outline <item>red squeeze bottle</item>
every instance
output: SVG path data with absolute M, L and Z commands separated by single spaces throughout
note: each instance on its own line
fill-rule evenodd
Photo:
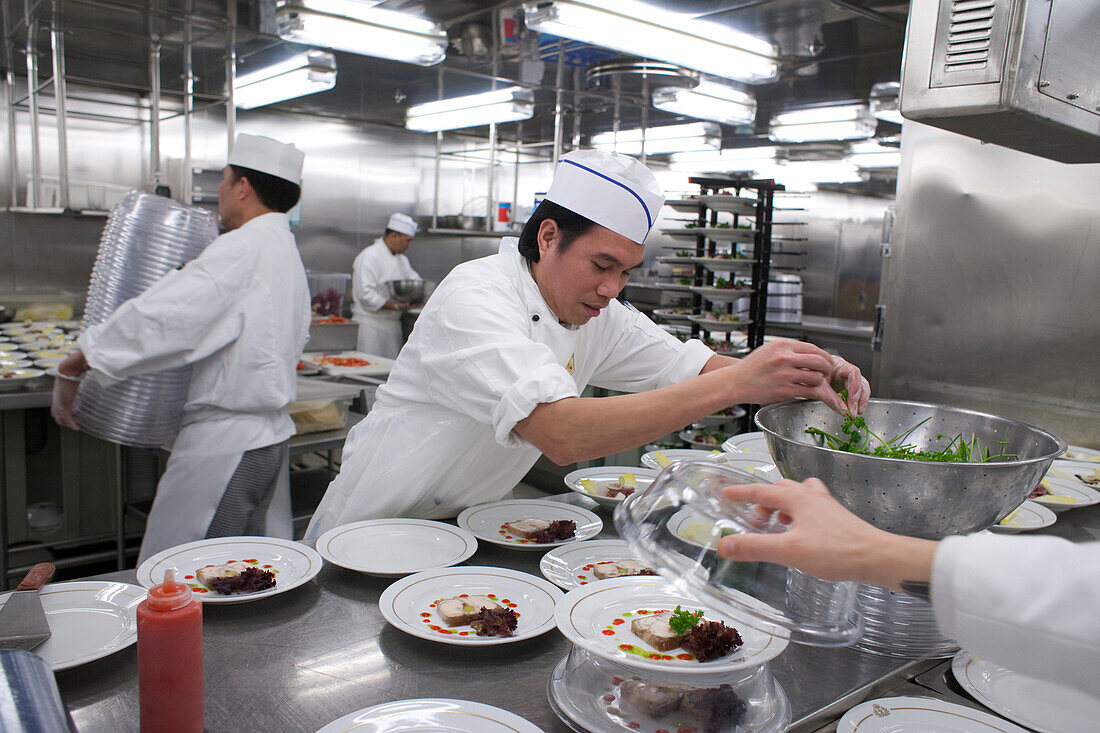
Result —
M 174 569 L 167 569 L 162 585 L 153 586 L 137 609 L 137 654 L 140 714 L 140 729 L 142 733 L 201 733 L 204 729 L 204 683 L 202 653 L 202 605 L 192 598 L 190 586 L 174 581 Z

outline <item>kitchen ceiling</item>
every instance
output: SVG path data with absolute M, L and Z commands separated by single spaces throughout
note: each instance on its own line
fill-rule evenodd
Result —
M 749 144 L 763 133 L 769 115 L 784 107 L 817 102 L 866 99 L 873 83 L 899 79 L 907 2 L 891 0 L 647 0 L 666 9 L 687 13 L 766 38 L 778 46 L 782 63 L 779 81 L 751 88 L 759 103 L 758 125 L 723 129 L 725 145 Z M 60 0 L 70 85 L 86 79 L 124 92 L 148 89 L 148 43 L 152 30 L 163 39 L 162 85 L 169 98 L 182 90 L 184 17 L 191 17 L 196 90 L 200 103 L 217 104 L 224 88 L 227 3 L 211 0 Z M 420 15 L 445 24 L 452 45 L 440 66 L 426 67 L 337 52 L 338 78 L 334 89 L 271 106 L 276 109 L 402 127 L 407 105 L 437 99 L 440 82 L 446 96 L 486 91 L 492 82 L 493 14 L 516 15 L 521 7 L 518 1 L 492 3 L 473 0 L 390 0 L 379 7 Z M 626 75 L 589 83 L 584 72 L 591 64 L 619 57 L 613 51 L 565 40 L 563 79 L 567 142 L 573 134 L 574 120 L 582 137 L 612 128 L 615 88 L 619 88 L 622 128 L 637 127 L 643 119 L 639 81 Z M 536 117 L 521 124 L 524 142 L 552 140 L 559 43 L 555 37 L 533 35 L 501 51 L 496 75 L 500 85 L 516 80 L 535 84 Z M 263 0 L 236 0 L 238 68 L 254 67 L 304 49 L 273 36 Z M 5 5 L 7 28 L 17 43 L 2 61 L 24 76 L 22 0 L 1 0 Z M 39 32 L 39 65 L 45 76 L 50 68 L 48 34 Z M 645 111 L 649 125 L 685 119 L 650 108 Z M 516 138 L 519 127 L 512 123 L 499 128 L 502 138 Z M 39 2 L 36 14 L 47 20 L 50 2 Z M 483 135 L 484 128 L 464 132 Z

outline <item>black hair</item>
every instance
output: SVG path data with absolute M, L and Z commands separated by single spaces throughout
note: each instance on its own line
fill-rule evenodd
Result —
M 542 222 L 549 219 L 555 220 L 561 232 L 561 237 L 557 246 L 561 250 L 565 250 L 575 239 L 596 226 L 595 222 L 549 200 L 543 200 L 525 224 L 520 234 L 518 248 L 520 253 L 531 262 L 538 262 L 540 258 L 538 243 L 538 233 Z
M 388 228 L 388 227 L 384 230 L 383 237 L 384 238 L 391 234 L 402 234 L 404 233 Z
M 285 214 L 298 203 L 301 191 L 300 186 L 285 179 L 249 168 L 236 165 L 230 165 L 236 181 L 243 177 L 247 179 L 263 205 L 268 208 Z

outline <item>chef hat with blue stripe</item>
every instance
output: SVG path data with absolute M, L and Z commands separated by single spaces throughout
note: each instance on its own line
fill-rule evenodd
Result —
M 561 157 L 553 182 L 544 198 L 584 217 L 639 244 L 643 244 L 664 202 L 664 196 L 653 173 L 643 164 L 629 156 L 594 150 L 575 150 Z

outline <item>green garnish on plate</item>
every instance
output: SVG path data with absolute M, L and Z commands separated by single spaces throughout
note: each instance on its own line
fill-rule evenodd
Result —
M 669 625 L 675 633 L 682 635 L 697 624 L 703 615 L 703 611 L 699 610 L 694 612 L 682 609 L 678 604 L 669 619 Z

